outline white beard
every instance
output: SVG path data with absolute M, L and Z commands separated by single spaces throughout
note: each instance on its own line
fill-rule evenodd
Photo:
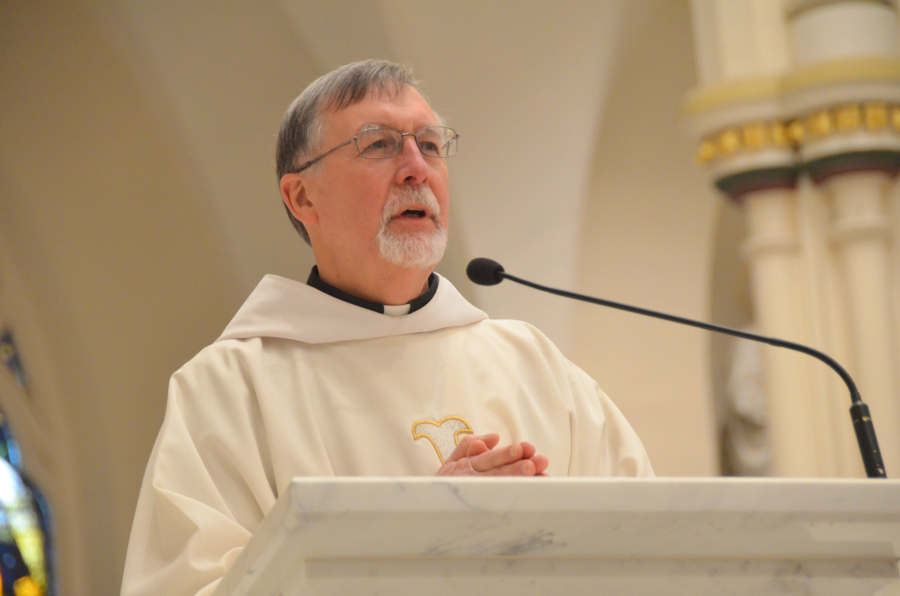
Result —
M 382 223 L 376 238 L 381 256 L 389 263 L 408 268 L 424 269 L 432 267 L 440 261 L 445 251 L 448 239 L 447 229 L 440 224 L 440 208 L 434 195 L 429 187 L 423 185 L 414 188 L 404 187 L 390 197 L 383 208 Z M 435 225 L 434 231 L 410 233 L 397 233 L 388 228 L 392 218 L 416 204 L 427 208 Z

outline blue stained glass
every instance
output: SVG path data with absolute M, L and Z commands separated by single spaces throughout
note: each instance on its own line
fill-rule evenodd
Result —
M 12 332 L 8 327 L 4 327 L 0 332 L 0 358 L 21 388 L 26 391 L 28 390 L 25 372 Z
M 17 469 L 21 469 L 21 459 L 18 444 L 9 426 L 7 419 L 0 410 L 0 457 L 8 462 Z
M 12 553 L 7 552 L 3 554 L 3 565 L 9 569 L 12 569 L 17 563 L 20 558 L 13 555 Z

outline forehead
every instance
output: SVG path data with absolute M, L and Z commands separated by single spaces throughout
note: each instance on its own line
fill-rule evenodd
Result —
M 363 100 L 340 110 L 326 110 L 322 115 L 326 137 L 343 137 L 355 135 L 359 130 L 367 126 L 383 126 L 397 129 L 402 132 L 412 132 L 421 127 L 438 124 L 436 116 L 423 96 L 415 89 L 406 87 L 390 96 L 383 93 L 370 93 Z

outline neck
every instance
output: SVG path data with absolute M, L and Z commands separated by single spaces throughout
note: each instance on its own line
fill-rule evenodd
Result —
M 372 302 L 388 305 L 396 305 L 407 304 L 428 290 L 428 279 L 433 269 L 411 269 L 387 264 L 378 271 L 370 270 L 359 272 L 353 276 L 343 275 L 338 268 L 330 267 L 325 263 L 317 263 L 320 278 L 327 283 L 353 296 Z

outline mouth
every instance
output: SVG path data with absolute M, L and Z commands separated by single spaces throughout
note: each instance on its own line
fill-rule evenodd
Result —
M 411 230 L 422 231 L 429 223 L 438 228 L 442 228 L 441 215 L 441 208 L 431 189 L 423 185 L 417 187 L 401 186 L 392 190 L 382 208 L 382 226 L 388 226 L 393 222 L 402 227 Z

